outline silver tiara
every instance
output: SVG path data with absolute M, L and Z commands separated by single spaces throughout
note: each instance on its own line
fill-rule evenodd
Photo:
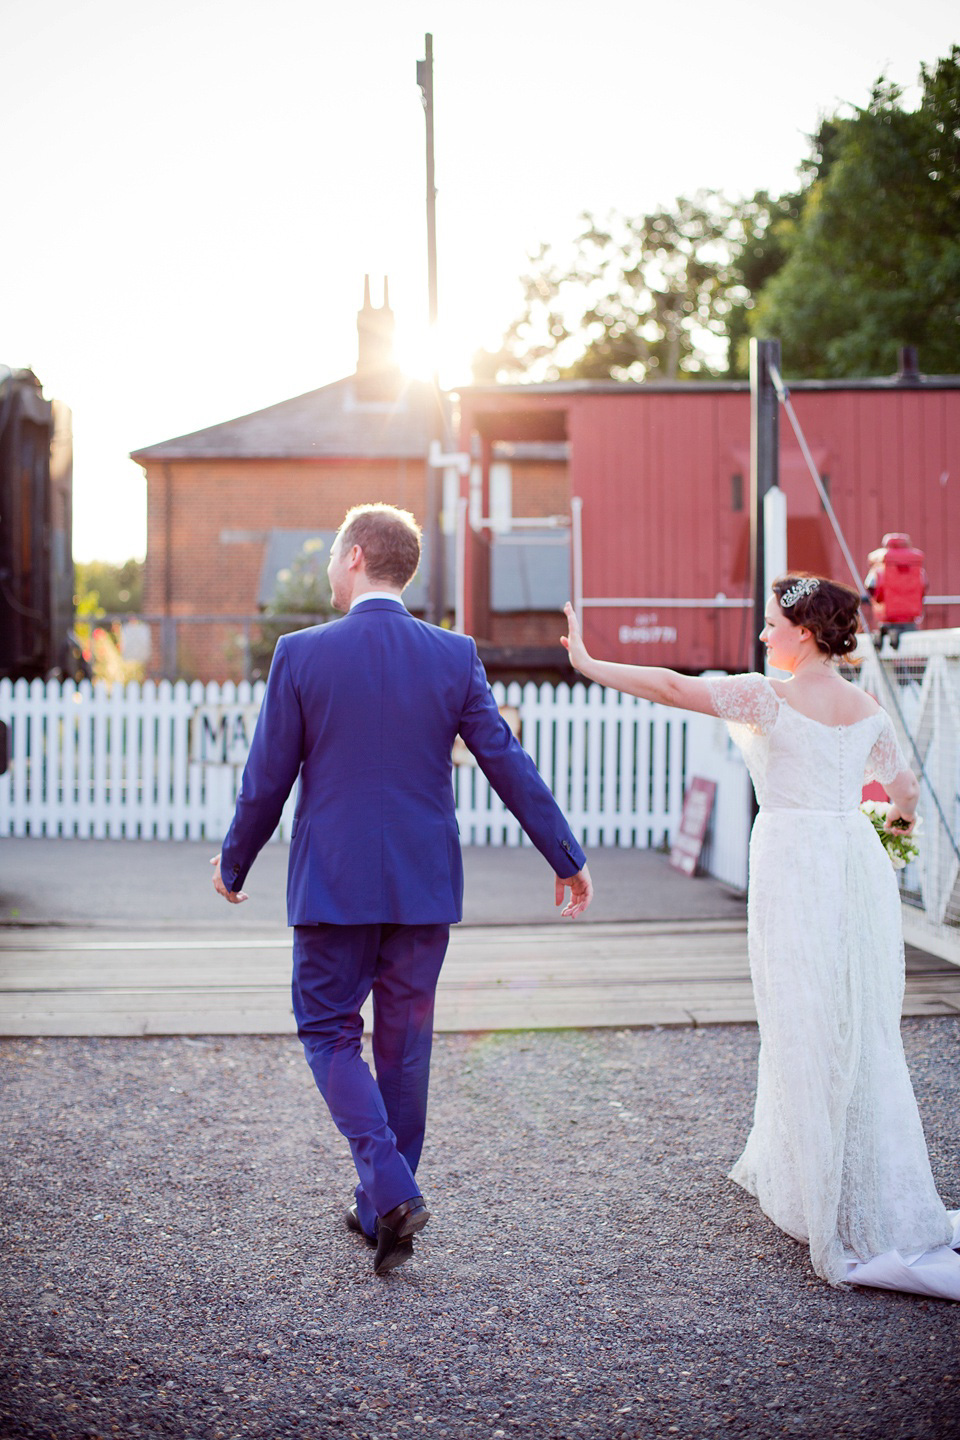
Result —
M 811 595 L 819 589 L 819 580 L 815 578 L 802 578 L 780 596 L 779 601 L 781 608 L 790 608 L 801 598 Z

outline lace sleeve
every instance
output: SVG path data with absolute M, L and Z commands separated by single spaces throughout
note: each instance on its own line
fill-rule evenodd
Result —
M 768 680 L 758 672 L 741 675 L 708 679 L 710 695 L 716 714 L 729 723 L 745 726 L 755 733 L 765 734 L 772 726 L 776 719 L 778 707 L 776 694 Z
M 900 746 L 890 716 L 884 713 L 881 730 L 871 749 L 866 763 L 865 778 L 867 783 L 874 780 L 884 785 L 896 778 L 902 771 L 911 769 Z

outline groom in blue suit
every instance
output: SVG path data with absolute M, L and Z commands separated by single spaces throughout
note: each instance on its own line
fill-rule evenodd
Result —
M 328 570 L 334 604 L 347 618 L 280 638 L 231 824 L 214 868 L 214 886 L 231 903 L 244 901 L 243 882 L 258 852 L 274 832 L 293 783 L 300 781 L 290 849 L 287 891 L 288 923 L 294 927 L 293 1003 L 298 1032 L 318 1087 L 352 1152 L 360 1182 L 345 1222 L 375 1249 L 374 1270 L 381 1275 L 406 1261 L 429 1214 L 415 1178 L 424 1138 L 435 991 L 452 924 L 462 919 L 463 872 L 451 776 L 451 751 L 458 732 L 493 786 L 555 871 L 557 904 L 571 891 L 562 915 L 575 918 L 591 903 L 592 887 L 583 852 L 535 766 L 499 715 L 472 639 L 414 620 L 400 598 L 420 564 L 420 530 L 410 513 L 384 505 L 363 505 L 348 512 L 332 548 Z M 361 1056 L 361 1007 L 373 991 L 375 1080 Z

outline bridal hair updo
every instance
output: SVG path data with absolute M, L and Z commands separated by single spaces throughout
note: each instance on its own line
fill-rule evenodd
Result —
M 835 657 L 847 656 L 856 648 L 859 625 L 859 595 L 853 588 L 821 576 L 811 575 L 807 572 L 790 572 L 773 582 L 772 589 L 785 616 L 794 624 L 809 629 L 820 652 Z
M 358 505 L 348 511 L 339 532 L 342 551 L 356 544 L 363 550 L 368 578 L 372 581 L 381 581 L 402 590 L 413 578 L 419 566 L 421 551 L 421 530 L 415 518 L 409 511 L 381 503 Z

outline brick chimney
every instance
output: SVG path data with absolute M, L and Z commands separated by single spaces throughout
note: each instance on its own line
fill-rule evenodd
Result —
M 393 349 L 395 326 L 394 314 L 389 305 L 387 276 L 383 279 L 383 305 L 378 308 L 371 305 L 370 290 L 370 276 L 366 275 L 364 281 L 364 294 L 363 307 L 358 313 L 358 357 L 356 373 L 358 398 L 371 401 L 395 399 L 399 389 L 400 375 L 394 359 Z

